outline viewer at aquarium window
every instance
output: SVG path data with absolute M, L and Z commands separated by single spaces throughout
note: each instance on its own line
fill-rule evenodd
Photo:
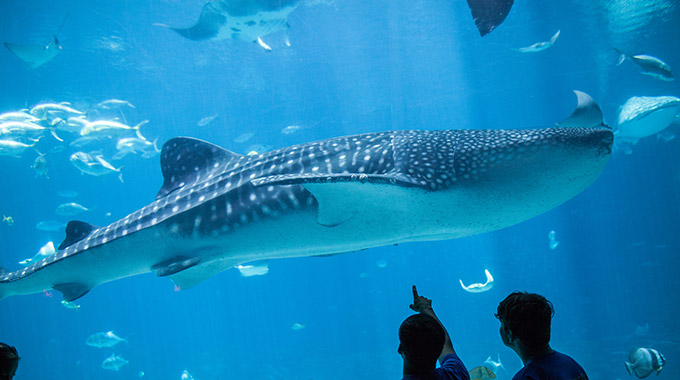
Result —
M 452 380 L 470 380 L 469 374 L 464 365 L 453 349 L 452 343 L 446 330 L 433 311 L 431 300 L 418 295 L 415 284 L 412 289 L 414 300 L 410 308 L 418 313 L 407 318 L 401 325 L 399 329 L 399 342 L 398 353 L 403 357 L 403 380 L 415 380 L 422 379 L 435 380 L 439 379 Z M 440 368 L 436 368 L 437 358 L 440 363 Z
M 542 296 L 538 294 L 523 292 L 514 292 L 507 296 L 498 306 L 496 316 L 501 323 L 500 334 L 503 343 L 515 351 L 523 362 L 524 366 L 513 378 L 513 380 L 531 379 L 538 380 L 544 379 L 559 380 L 587 380 L 588 378 L 583 368 L 571 357 L 553 350 L 549 345 L 551 328 L 551 320 L 554 315 L 554 309 L 552 303 Z
M 4 343 L 0 343 L 0 380 L 8 380 L 13 378 L 17 370 L 19 361 L 19 357 L 16 348 L 15 348 Z

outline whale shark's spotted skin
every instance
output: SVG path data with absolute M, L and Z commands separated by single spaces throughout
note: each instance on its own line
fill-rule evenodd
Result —
M 613 138 L 609 128 L 598 126 L 582 128 L 552 128 L 525 130 L 495 130 L 391 131 L 336 138 L 281 149 L 253 156 L 239 155 L 202 141 L 188 138 L 175 138 L 165 143 L 161 156 L 164 183 L 154 202 L 106 227 L 97 228 L 81 222 L 71 222 L 67 228 L 67 238 L 54 255 L 16 272 L 6 273 L 0 277 L 0 296 L 30 293 L 52 288 L 62 291 L 68 301 L 77 298 L 99 283 L 154 270 L 161 276 L 191 273 L 201 278 L 201 271 L 213 273 L 250 260 L 257 254 L 259 258 L 309 256 L 306 246 L 321 246 L 325 254 L 383 245 L 387 242 L 450 238 L 485 232 L 519 222 L 553 207 L 578 193 L 596 178 L 608 160 Z M 69 261 L 82 255 L 88 266 L 101 255 L 102 260 L 116 260 L 116 248 L 106 249 L 114 243 L 131 238 L 145 231 L 153 231 L 154 235 L 139 235 L 145 248 L 139 246 L 139 255 L 120 260 L 120 273 L 108 267 L 105 278 L 80 274 L 72 284 L 67 271 Z M 300 223 L 298 231 L 289 226 L 279 246 L 250 248 L 248 238 L 263 236 L 280 222 L 287 223 Z M 362 236 L 361 228 L 370 229 L 375 220 L 395 221 L 394 232 L 388 225 Z M 176 257 L 167 257 L 160 245 L 172 240 L 171 248 L 184 244 Z M 390 210 L 397 210 L 409 201 L 414 205 L 407 209 L 408 215 L 392 215 Z M 318 215 L 318 219 L 308 223 L 308 219 L 290 219 L 296 215 Z M 27 280 L 45 271 L 35 285 Z M 292 232 L 299 231 L 302 241 L 296 241 Z M 269 222 L 264 230 L 247 233 Z M 308 237 L 305 233 L 311 229 L 319 229 Z M 358 208 L 343 216 L 344 209 Z M 19 286 L 25 278 L 31 285 Z M 370 215 L 373 204 L 378 214 Z M 222 261 L 228 262 L 230 266 L 220 267 Z M 384 203 L 396 201 L 393 207 Z

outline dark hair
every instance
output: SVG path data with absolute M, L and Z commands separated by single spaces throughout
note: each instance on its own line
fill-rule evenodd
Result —
M 495 316 L 509 329 L 513 336 L 517 338 L 525 345 L 529 347 L 535 348 L 543 346 L 549 343 L 550 339 L 551 325 L 551 320 L 554 315 L 554 309 L 552 303 L 544 297 L 538 294 L 523 292 L 513 292 L 504 299 L 498 306 Z
M 436 319 L 428 315 L 422 314 L 416 314 L 407 318 L 401 325 L 399 329 L 399 338 L 403 354 L 411 367 L 417 371 L 424 372 L 434 369 L 436 365 L 436 362 L 442 351 L 445 340 L 445 333 L 443 329 Z
M 14 370 L 18 364 L 19 358 L 16 348 L 15 348 L 4 343 L 0 343 L 0 378 L 6 378 L 10 373 L 10 371 Z

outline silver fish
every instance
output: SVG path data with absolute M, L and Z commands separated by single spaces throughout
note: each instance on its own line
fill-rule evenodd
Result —
M 120 168 L 116 168 L 105 160 L 102 156 L 95 156 L 82 152 L 75 152 L 70 157 L 70 161 L 77 169 L 86 174 L 95 176 L 99 176 L 119 172 L 119 178 L 121 182 L 123 182 L 122 175 Z
M 90 211 L 89 209 L 79 204 L 74 202 L 65 203 L 58 206 L 55 211 L 58 215 L 65 216 L 71 216 Z
M 102 362 L 101 367 L 108 370 L 112 370 L 119 371 L 121 367 L 129 363 L 128 361 L 121 357 L 113 354 L 108 358 L 106 359 Z
M 642 74 L 654 77 L 654 78 L 666 81 L 673 81 L 674 79 L 670 66 L 661 60 L 659 58 L 647 55 L 628 55 L 615 48 L 615 51 L 621 55 L 617 66 L 623 63 L 627 59 L 635 63 L 644 70 Z
M 101 332 L 90 335 L 87 339 L 85 343 L 89 346 L 100 348 L 108 347 L 112 347 L 122 342 L 126 342 L 126 339 L 121 338 L 116 335 L 113 331 Z

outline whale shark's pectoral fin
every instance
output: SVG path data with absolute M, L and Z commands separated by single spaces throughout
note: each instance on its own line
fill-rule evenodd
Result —
M 182 28 L 168 27 L 170 28 L 185 38 L 196 41 L 211 39 L 217 37 L 220 27 L 227 21 L 226 16 L 223 11 L 219 8 L 218 2 L 209 1 L 205 4 L 197 22 L 193 26 L 186 28 Z M 154 25 L 169 27 L 162 24 L 156 24 Z
M 598 104 L 587 94 L 580 91 L 574 90 L 578 101 L 577 107 L 571 115 L 570 117 L 557 124 L 560 127 L 574 127 L 587 128 L 605 126 L 603 119 L 603 114 Z
M 53 290 L 54 289 L 62 293 L 64 302 L 71 302 L 83 296 L 89 292 L 92 287 L 88 285 L 80 283 L 61 283 L 53 286 Z
M 62 250 L 82 240 L 91 234 L 95 230 L 100 227 L 81 221 L 74 220 L 67 223 L 65 230 L 66 236 L 63 242 L 58 246 L 58 250 Z
M 320 225 L 328 227 L 336 227 L 353 217 L 359 210 L 363 206 L 372 199 L 376 198 L 376 194 L 380 194 L 380 190 L 376 188 L 376 185 L 392 184 L 402 186 L 421 186 L 416 181 L 405 175 L 369 175 L 363 174 L 299 174 L 272 176 L 255 179 L 251 181 L 254 186 L 271 185 L 281 185 L 300 184 L 316 198 L 318 205 L 318 212 L 317 221 Z
M 153 266 L 151 268 L 159 277 L 163 277 L 172 275 L 180 272 L 190 268 L 196 265 L 200 262 L 200 258 L 194 257 L 189 258 L 184 256 L 178 256 L 167 260 L 166 260 Z

